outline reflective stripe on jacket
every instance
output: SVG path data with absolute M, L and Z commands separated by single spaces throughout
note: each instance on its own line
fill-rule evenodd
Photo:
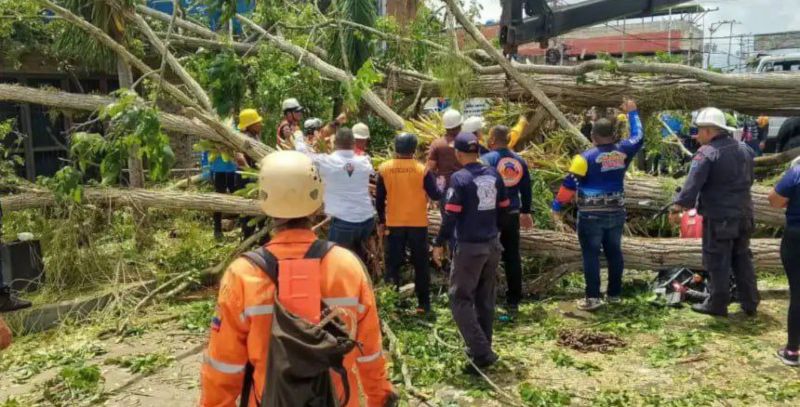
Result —
M 217 314 L 212 321 L 210 338 L 201 373 L 202 394 L 201 406 L 234 407 L 242 389 L 245 367 L 248 362 L 255 366 L 254 386 L 248 406 L 256 406 L 255 398 L 261 396 L 265 383 L 268 352 L 275 286 L 263 272 L 247 260 L 241 258 L 234 261 L 227 270 L 221 284 L 217 307 Z M 368 406 L 380 407 L 393 389 L 387 377 L 383 354 L 379 320 L 372 288 L 363 265 L 356 256 L 342 248 L 334 247 L 320 263 L 322 300 L 330 307 L 341 307 L 353 311 L 357 324 L 356 339 L 363 346 L 355 349 L 345 357 L 344 365 L 347 370 L 352 395 L 347 407 L 359 406 L 359 389 L 363 389 Z M 280 231 L 266 247 L 278 258 L 302 258 L 316 237 L 312 230 L 297 230 Z M 338 375 L 332 375 L 340 398 L 343 394 Z

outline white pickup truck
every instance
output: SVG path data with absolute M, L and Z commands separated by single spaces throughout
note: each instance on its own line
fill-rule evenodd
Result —
M 800 53 L 795 53 L 779 56 L 766 56 L 761 59 L 756 69 L 756 73 L 786 73 L 800 75 Z M 767 150 L 770 150 L 770 144 L 774 145 L 775 140 L 782 125 L 788 119 L 785 117 L 769 117 L 769 131 L 767 141 L 768 146 Z

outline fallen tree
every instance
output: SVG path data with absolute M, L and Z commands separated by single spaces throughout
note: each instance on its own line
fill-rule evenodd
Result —
M 626 208 L 633 213 L 653 213 L 671 202 L 676 186 L 681 185 L 678 181 L 666 178 L 646 177 L 642 176 L 628 179 L 625 184 L 626 200 Z M 754 215 L 757 223 L 773 226 L 783 226 L 785 222 L 784 210 L 774 208 L 769 205 L 768 198 L 771 188 L 758 185 L 754 185 L 751 190 L 754 207 Z
M 0 101 L 4 101 L 35 104 L 53 107 L 66 110 L 97 111 L 115 101 L 114 97 L 94 95 L 78 94 L 60 91 L 35 88 L 16 85 L 0 84 Z M 197 119 L 193 119 L 180 115 L 169 113 L 161 112 L 159 116 L 163 130 L 180 134 L 192 135 L 223 144 L 237 151 L 242 151 L 255 158 L 261 158 L 271 150 L 267 146 L 240 133 L 231 131 L 223 133 L 215 130 L 209 125 Z
M 622 243 L 622 249 L 625 256 L 625 268 L 643 270 L 676 267 L 686 267 L 699 270 L 705 269 L 702 260 L 702 248 L 700 239 L 652 238 L 624 237 Z M 536 229 L 531 231 L 521 231 L 520 249 L 524 255 L 542 257 L 555 260 L 562 264 L 579 262 L 581 258 L 581 249 L 576 235 Z M 776 270 L 782 267 L 779 253 L 780 239 L 754 239 L 751 243 L 754 264 L 758 270 Z M 438 213 L 430 212 L 429 217 L 431 224 L 430 230 L 432 234 L 437 232 L 440 221 Z
M 192 210 L 257 215 L 261 214 L 257 201 L 229 195 L 210 193 L 185 193 L 149 190 L 122 190 L 110 188 L 87 188 L 84 192 L 84 202 L 99 205 L 143 207 L 170 210 Z M 623 251 L 626 257 L 626 267 L 633 269 L 654 269 L 677 266 L 689 267 L 695 269 L 703 269 L 700 240 L 684 239 L 640 238 L 628 237 L 623 240 Z M 550 258 L 562 263 L 577 262 L 581 256 L 579 244 L 575 235 L 537 229 L 522 232 L 521 249 L 524 255 Z M 56 198 L 52 193 L 43 191 L 1 197 L 0 202 L 4 211 L 13 211 L 51 206 L 57 203 Z M 754 239 L 751 245 L 755 264 L 760 270 L 781 268 L 779 253 L 780 240 L 776 239 Z M 438 213 L 432 212 L 428 215 L 431 221 L 431 233 L 436 233 L 440 221 Z
M 193 193 L 140 189 L 94 188 L 84 188 L 82 203 L 103 206 L 126 206 L 173 210 L 190 210 L 227 213 L 256 216 L 263 215 L 256 200 L 248 199 L 232 195 L 213 193 Z M 56 196 L 52 192 L 43 190 L 42 191 L 4 196 L 0 199 L 0 205 L 5 212 L 29 209 L 51 207 L 59 203 Z
M 577 76 L 552 74 L 536 75 L 537 85 L 552 100 L 562 106 L 566 106 L 575 111 L 587 109 L 593 106 L 604 107 L 617 107 L 624 96 L 636 99 L 642 109 L 652 111 L 676 109 L 696 109 L 708 106 L 730 109 L 747 114 L 794 115 L 800 113 L 800 92 L 795 88 L 765 88 L 712 84 L 692 78 L 669 76 L 616 75 L 602 72 Z M 517 83 L 509 80 L 503 74 L 479 75 L 469 83 L 469 96 L 504 98 L 519 101 L 531 100 L 528 91 Z M 397 90 L 413 95 L 421 90 L 422 97 L 434 97 L 443 93 L 436 78 L 426 81 L 417 76 L 402 72 L 395 72 Z

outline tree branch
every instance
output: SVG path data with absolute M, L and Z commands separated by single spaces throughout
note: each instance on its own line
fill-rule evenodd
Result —
M 448 8 L 465 30 L 483 49 L 493 57 L 506 73 L 516 81 L 529 93 L 554 117 L 561 127 L 568 131 L 579 144 L 588 146 L 589 144 L 579 131 L 564 115 L 546 94 L 541 90 L 533 79 L 524 75 L 518 70 L 492 45 L 466 16 L 458 5 L 455 0 L 443 0 L 447 3 Z
M 300 62 L 317 70 L 325 76 L 343 82 L 352 83 L 354 79 L 352 75 L 325 62 L 315 55 L 308 52 L 302 48 L 293 44 L 284 38 L 278 37 L 269 33 L 261 27 L 245 17 L 237 14 L 238 19 L 259 33 L 277 48 L 284 52 L 294 56 L 300 60 Z M 373 110 L 393 127 L 397 129 L 402 129 L 405 124 L 404 120 L 395 112 L 384 103 L 375 93 L 368 89 L 365 89 L 361 97 Z
M 49 0 L 33 0 L 38 4 L 48 9 L 65 20 L 86 32 L 114 52 L 144 75 L 151 74 L 160 78 L 159 74 L 154 72 L 150 67 L 128 51 L 126 48 L 114 40 L 99 28 L 68 10 L 61 7 Z M 168 93 L 181 103 L 191 107 L 197 104 L 194 101 L 172 84 L 165 82 L 165 88 Z
M 183 67 L 142 17 L 131 10 L 126 10 L 123 13 L 126 18 L 134 23 L 154 47 L 159 51 L 169 64 L 171 68 L 197 99 L 205 110 L 209 111 L 213 111 L 213 107 L 208 97 L 205 92 L 199 84 Z M 176 20 L 178 16 L 173 16 L 170 20 Z
M 205 27 L 182 18 L 179 18 L 175 21 L 178 27 L 195 33 L 207 39 L 217 39 L 217 34 Z M 172 17 L 161 12 L 140 4 L 136 6 L 136 11 L 141 14 L 153 18 L 166 22 L 168 22 Z
M 268 146 L 222 125 L 216 120 L 205 116 L 204 118 L 211 123 L 215 123 L 213 127 L 196 120 L 170 113 L 160 112 L 159 117 L 162 128 L 171 132 L 194 135 L 198 137 L 222 144 L 237 151 L 241 151 L 258 160 L 271 150 Z M 36 104 L 69 110 L 96 111 L 114 102 L 114 98 L 106 96 L 76 94 L 67 92 L 47 90 L 14 85 L 0 84 L 0 101 L 10 101 Z M 193 111 L 200 112 L 198 108 Z

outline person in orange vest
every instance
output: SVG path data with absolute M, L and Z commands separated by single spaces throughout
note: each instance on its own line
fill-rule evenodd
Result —
M 414 280 L 418 302 L 417 315 L 431 316 L 427 209 L 428 199 L 439 201 L 443 193 L 438 187 L 433 173 L 427 170 L 424 165 L 413 158 L 418 144 L 417 135 L 405 132 L 395 137 L 395 158 L 382 164 L 379 168 L 376 192 L 376 207 L 379 219 L 378 232 L 380 236 L 387 236 L 388 247 L 386 261 L 387 268 L 386 281 L 396 286 L 400 285 L 400 271 L 406 252 L 406 247 L 409 247 L 415 275 Z
M 284 117 L 277 129 L 277 137 L 276 142 L 278 146 L 283 145 L 289 145 L 292 141 L 294 135 L 300 128 L 301 122 L 303 118 L 303 108 L 296 98 L 290 98 L 282 101 L 282 109 Z
M 3 318 L 0 316 L 0 350 L 3 350 L 9 347 L 12 343 L 12 333 L 10 329 L 6 324 Z
M 207 407 L 234 407 L 241 394 L 247 394 L 247 401 L 242 406 L 256 407 L 270 385 L 282 377 L 267 377 L 267 370 L 284 361 L 269 360 L 272 329 L 282 307 L 301 316 L 303 309 L 316 306 L 319 312 L 320 302 L 336 310 L 343 310 L 354 317 L 345 321 L 350 331 L 355 328 L 358 346 L 345 355 L 342 363 L 349 386 L 345 389 L 339 376 L 330 375 L 339 398 L 344 394 L 350 395 L 347 407 L 359 406 L 359 389 L 363 390 L 363 397 L 369 407 L 392 406 L 396 396 L 387 376 L 377 307 L 371 284 L 364 266 L 351 251 L 334 246 L 316 261 L 303 256 L 320 242 L 311 228 L 311 219 L 321 208 L 324 187 L 320 176 L 311 159 L 298 151 L 280 151 L 267 156 L 261 161 L 259 183 L 262 211 L 273 219 L 276 232 L 271 241 L 262 248 L 279 262 L 281 270 L 277 280 L 281 282 L 279 291 L 271 277 L 246 256 L 232 262 L 222 279 L 215 316 L 212 320 L 210 337 L 201 372 L 202 393 L 200 405 Z M 301 287 L 315 294 L 296 312 L 283 297 L 297 288 L 282 279 L 298 271 L 304 273 L 319 284 Z M 248 386 L 244 386 L 246 376 L 251 378 Z

